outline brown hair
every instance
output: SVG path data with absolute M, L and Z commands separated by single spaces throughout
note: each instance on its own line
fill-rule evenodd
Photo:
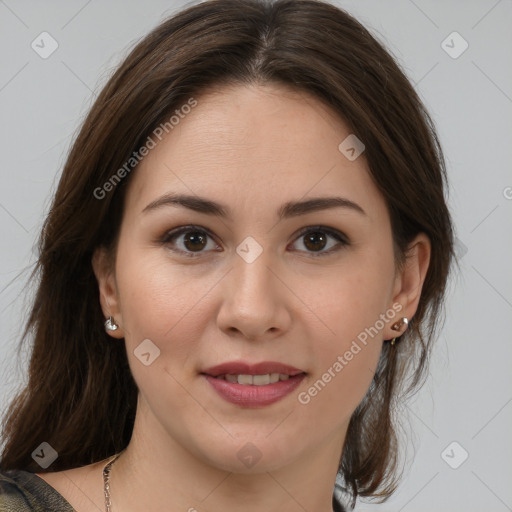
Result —
M 314 0 L 212 0 L 187 8 L 158 26 L 138 43 L 99 94 L 72 147 L 40 237 L 39 258 L 32 276 L 40 281 L 23 339 L 34 336 L 28 384 L 13 401 L 3 424 L 4 447 L 0 468 L 42 471 L 31 458 L 32 451 L 45 440 L 60 454 L 49 470 L 63 470 L 96 462 L 124 449 L 130 440 L 136 407 L 137 387 L 130 373 L 124 344 L 112 343 L 105 332 L 91 260 L 95 247 L 115 247 L 123 209 L 123 198 L 133 170 L 100 200 L 94 194 L 145 142 L 155 128 L 192 97 L 216 85 L 281 83 L 312 95 L 336 112 L 366 146 L 365 154 L 372 178 L 387 202 L 399 266 L 405 261 L 407 244 L 417 233 L 424 232 L 432 243 L 431 258 L 418 309 L 400 343 L 384 345 L 376 374 L 364 399 L 352 415 L 339 466 L 345 489 L 355 500 L 358 495 L 388 498 L 397 486 L 397 445 L 394 401 L 417 389 L 423 382 L 432 345 L 442 315 L 445 290 L 453 254 L 452 222 L 445 200 L 446 174 L 443 156 L 432 121 L 407 78 L 381 44 L 354 18 L 331 4 Z

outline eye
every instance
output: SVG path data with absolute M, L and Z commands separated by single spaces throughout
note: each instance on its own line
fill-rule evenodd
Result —
M 204 228 L 197 226 L 183 226 L 169 232 L 165 233 L 160 242 L 170 247 L 172 251 L 180 253 L 187 257 L 197 257 L 202 253 L 212 250 L 216 250 L 217 245 L 213 241 L 213 236 Z M 306 252 L 314 257 L 321 256 L 326 256 L 341 249 L 344 246 L 350 245 L 347 237 L 337 230 L 323 226 L 310 226 L 302 229 L 298 236 L 297 241 L 301 241 L 306 250 L 300 252 Z M 328 244 L 329 237 L 337 243 Z M 329 250 L 324 250 L 327 246 Z
M 339 231 L 323 226 L 306 227 L 300 232 L 299 236 L 296 240 L 301 241 L 307 252 L 314 257 L 322 256 L 326 256 L 338 251 L 344 246 L 349 245 L 348 238 Z M 328 238 L 334 239 L 337 243 L 331 243 L 328 250 L 324 250 L 328 244 Z
M 171 247 L 173 251 L 178 252 L 188 257 L 197 257 L 196 253 L 206 252 L 202 250 L 206 248 L 213 249 L 208 246 L 208 239 L 213 237 L 203 228 L 195 226 L 184 226 L 172 231 L 166 233 L 160 242 L 168 246 L 175 245 L 175 240 L 178 239 L 178 243 L 177 245 L 181 245 L 181 248 Z M 181 243 L 179 240 L 183 236 Z

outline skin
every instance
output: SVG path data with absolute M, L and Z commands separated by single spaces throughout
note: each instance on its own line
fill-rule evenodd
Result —
M 110 335 L 126 344 L 130 367 L 140 390 L 133 438 L 111 471 L 112 506 L 115 511 L 161 510 L 236 511 L 242 503 L 246 512 L 266 510 L 285 512 L 311 511 L 330 512 L 335 478 L 350 416 L 364 396 L 372 380 L 384 341 L 400 335 L 390 326 L 402 317 L 414 317 L 430 258 L 430 240 L 422 233 L 410 244 L 406 265 L 398 271 L 395 264 L 391 228 L 385 201 L 370 177 L 364 155 L 351 162 L 337 148 L 351 130 L 332 112 L 311 96 L 276 85 L 227 87 L 196 98 L 199 104 L 143 159 L 128 188 L 120 236 L 114 262 L 99 248 L 92 259 L 105 318 L 112 315 L 120 328 Z M 234 360 L 283 362 L 308 373 L 299 388 L 277 403 L 255 410 L 223 401 L 199 373 L 210 366 Z M 81 468 L 39 475 L 59 491 L 78 511 L 103 510 L 102 462 Z M 299 402 L 298 395 L 312 386 L 345 353 L 361 332 L 394 306 L 402 308 L 358 353 L 307 405 Z M 167 192 L 195 194 L 224 204 L 232 210 L 232 218 L 223 219 L 172 205 L 142 213 L 147 205 Z M 341 196 L 361 206 L 365 215 L 349 208 L 328 209 L 278 221 L 276 213 L 282 203 L 324 196 Z M 201 250 L 182 235 L 167 244 L 158 241 L 171 229 L 193 223 L 213 233 Z M 301 227 L 323 225 L 343 233 L 350 243 L 343 245 L 329 235 L 325 248 L 307 245 Z M 160 350 L 160 356 L 146 367 L 133 353 L 143 339 L 150 339 Z M 249 264 L 235 250 L 248 235 L 254 238 L 264 251 Z M 248 469 L 236 455 L 248 441 L 257 447 L 262 459 Z M 175 248 L 198 255 L 193 259 L 171 250 Z M 324 256 L 314 256 L 336 246 L 338 250 Z

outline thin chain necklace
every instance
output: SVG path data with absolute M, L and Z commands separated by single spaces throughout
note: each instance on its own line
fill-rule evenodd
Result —
M 113 465 L 116 460 L 117 460 L 121 453 L 117 453 L 119 454 L 114 455 L 112 459 L 104 466 L 103 471 L 104 490 L 105 500 L 105 512 L 111 512 L 111 508 L 110 485 L 110 472 Z

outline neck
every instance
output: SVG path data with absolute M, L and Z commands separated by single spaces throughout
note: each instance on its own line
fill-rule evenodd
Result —
M 112 467 L 110 478 L 112 512 L 144 510 L 148 512 L 160 512 L 164 510 L 177 510 L 196 512 L 223 510 L 224 512 L 239 511 L 242 504 L 245 512 L 275 511 L 284 512 L 295 512 L 299 510 L 307 510 L 319 512 L 332 512 L 332 498 L 341 449 L 346 430 L 341 439 L 339 432 L 310 452 L 304 453 L 284 466 L 264 467 L 255 472 L 256 465 L 243 473 L 234 468 L 219 468 L 199 454 L 193 454 L 178 443 L 148 414 L 140 414 L 139 406 L 130 443 Z

